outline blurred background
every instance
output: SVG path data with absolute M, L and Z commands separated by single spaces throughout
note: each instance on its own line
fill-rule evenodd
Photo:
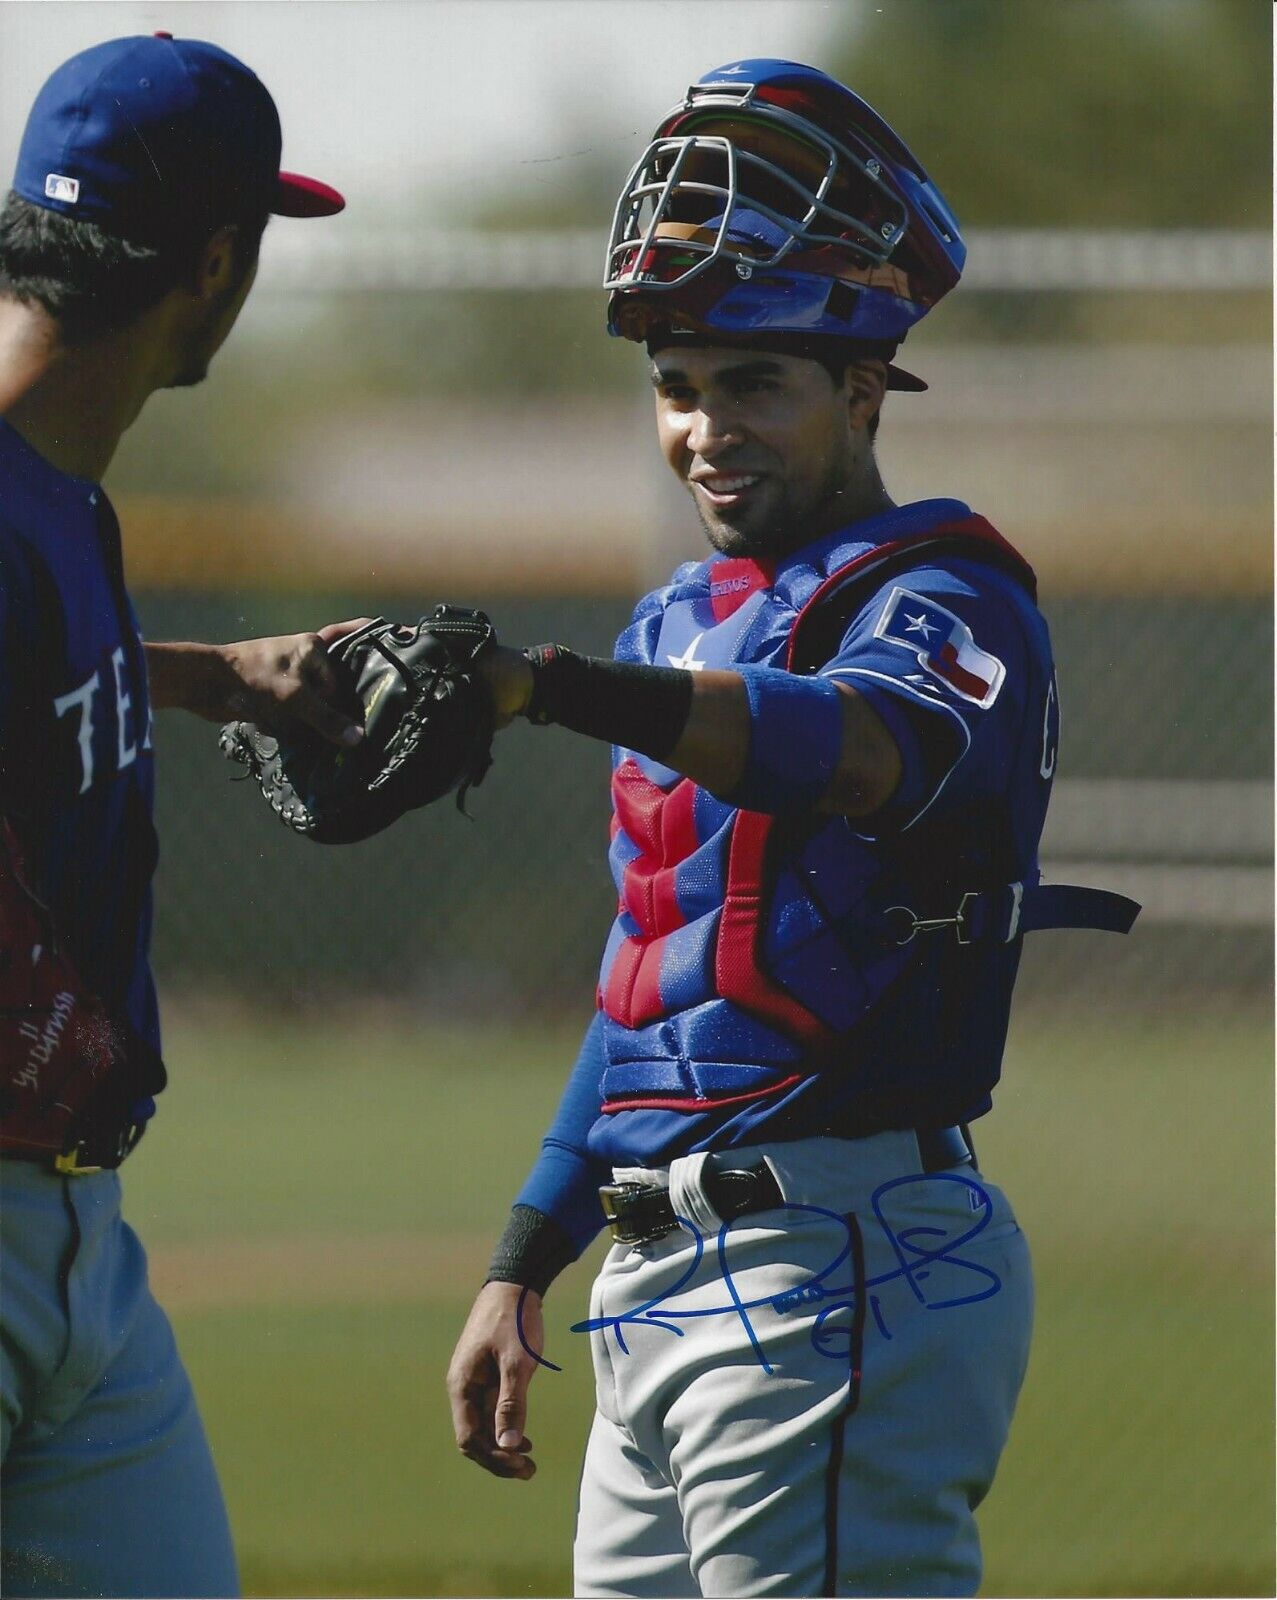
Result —
M 36 87 L 62 57 L 106 36 L 163 29 L 213 39 L 253 64 L 278 98 L 288 165 L 343 188 L 349 209 L 327 224 L 272 223 L 250 305 L 203 388 L 153 399 L 111 470 L 132 586 L 149 636 L 228 640 L 377 612 L 413 617 L 439 599 L 488 608 L 504 638 L 607 652 L 637 596 L 702 547 L 695 517 L 659 463 L 639 348 L 606 338 L 598 279 L 614 196 L 657 118 L 708 68 L 751 54 L 808 60 L 844 77 L 901 131 L 947 194 L 969 238 L 965 283 L 909 338 L 908 363 L 932 388 L 887 404 L 878 452 L 895 499 L 960 496 L 998 525 L 1036 564 L 1057 650 L 1065 732 L 1043 856 L 1045 875 L 1131 892 L 1147 909 L 1130 939 L 1058 933 L 1028 942 L 998 1110 L 979 1131 L 984 1169 L 1011 1192 L 1036 1253 L 1040 1300 L 1034 1359 L 1002 1472 L 983 1514 L 990 1595 L 1272 1594 L 1272 708 L 1271 9 L 1260 0 L 380 0 L 373 2 L 0 5 L 0 150 L 12 152 Z M 225 1481 L 250 1594 L 565 1594 L 576 1474 L 591 1400 L 587 1350 L 566 1329 L 585 1312 L 588 1262 L 555 1286 L 549 1338 L 566 1371 L 537 1378 L 530 1425 L 543 1469 L 532 1485 L 494 1483 L 454 1456 L 441 1373 L 509 1200 L 531 1160 L 585 1021 L 613 898 L 605 869 L 607 753 L 553 730 L 512 729 L 466 820 L 443 805 L 366 844 L 328 853 L 283 832 L 220 760 L 210 727 L 167 714 L 157 727 L 162 848 L 156 946 L 172 1080 L 157 1127 L 130 1163 L 126 1193 L 197 1382 Z

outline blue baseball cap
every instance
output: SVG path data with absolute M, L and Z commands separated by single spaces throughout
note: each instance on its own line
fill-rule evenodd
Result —
M 25 128 L 12 187 L 25 201 L 71 218 L 90 221 L 115 234 L 145 245 L 196 239 L 224 224 L 270 212 L 297 217 L 332 215 L 345 207 L 342 195 L 320 181 L 279 170 L 282 140 L 278 111 L 268 90 L 245 64 L 212 44 L 159 33 L 107 41 L 77 54 L 54 71 L 36 97 Z

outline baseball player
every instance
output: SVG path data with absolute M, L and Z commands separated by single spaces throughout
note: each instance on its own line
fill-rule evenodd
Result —
M 148 951 L 154 864 L 152 707 L 181 706 L 219 721 L 251 707 L 268 723 L 296 717 L 338 742 L 362 737 L 325 699 L 333 688 L 323 646 L 344 628 L 225 646 L 143 645 L 124 579 L 119 524 L 100 483 L 123 432 L 155 389 L 199 383 L 248 295 L 268 214 L 319 217 L 341 209 L 342 197 L 319 182 L 280 172 L 281 130 L 272 97 L 246 66 L 212 45 L 160 35 L 101 43 L 58 67 L 34 101 L 0 223 L 0 1031 L 3 1270 L 0 1366 L 3 1436 L 3 1590 L 6 1595 L 233 1595 L 238 1585 L 225 1511 L 195 1403 L 166 1319 L 148 1291 L 142 1247 L 121 1216 L 117 1168 L 146 1124 L 165 1079 Z
M 611 864 L 620 907 L 603 955 L 596 1017 L 452 1359 L 448 1384 L 459 1448 L 495 1475 L 528 1479 L 535 1469 L 524 1427 L 528 1381 L 542 1358 L 541 1296 L 607 1221 L 614 1241 L 594 1288 L 588 1319 L 598 1401 L 582 1474 L 575 1545 L 575 1592 L 587 1595 L 975 1594 L 982 1570 L 974 1512 L 991 1485 L 1027 1363 L 1033 1298 L 1028 1250 L 1007 1198 L 978 1168 L 969 1125 L 991 1109 L 1023 934 L 1060 925 L 1126 929 L 1138 908 L 1102 891 L 1040 884 L 1036 856 L 1057 756 L 1058 706 L 1050 643 L 1029 566 L 985 519 L 952 498 L 896 506 L 880 476 L 872 444 L 886 391 L 926 387 L 892 361 L 903 336 L 958 281 L 966 252 L 950 207 L 898 135 L 861 99 L 817 69 L 777 60 L 745 60 L 706 74 L 659 126 L 620 194 L 607 256 L 610 331 L 646 345 L 661 451 L 691 497 L 713 551 L 639 603 L 609 662 L 550 645 L 484 657 L 499 717 L 557 724 L 614 746 Z

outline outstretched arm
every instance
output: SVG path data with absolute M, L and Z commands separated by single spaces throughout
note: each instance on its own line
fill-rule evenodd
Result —
M 780 810 L 791 804 L 863 818 L 888 802 L 900 781 L 903 760 L 894 735 L 866 698 L 846 684 L 765 667 L 693 672 L 584 657 L 551 646 L 535 664 L 519 651 L 498 647 L 480 663 L 492 691 L 500 725 L 524 714 L 650 755 L 714 793 L 752 810 Z
M 325 626 L 317 631 L 214 645 L 198 643 L 146 643 L 145 650 L 152 702 L 155 709 L 178 708 L 217 723 L 241 718 L 268 729 L 290 721 L 305 723 L 334 744 L 350 746 L 359 743 L 363 730 L 330 702 L 337 692 L 337 681 L 327 654 L 328 646 L 371 620 L 361 618 Z

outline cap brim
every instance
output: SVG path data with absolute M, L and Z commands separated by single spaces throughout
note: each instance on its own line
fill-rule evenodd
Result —
M 889 364 L 887 370 L 888 375 L 887 388 L 891 390 L 920 393 L 928 390 L 928 384 L 923 380 L 893 364 Z
M 316 179 L 293 173 L 281 171 L 278 176 L 271 208 L 274 214 L 300 218 L 310 218 L 335 215 L 345 208 L 345 199 L 338 191 Z

